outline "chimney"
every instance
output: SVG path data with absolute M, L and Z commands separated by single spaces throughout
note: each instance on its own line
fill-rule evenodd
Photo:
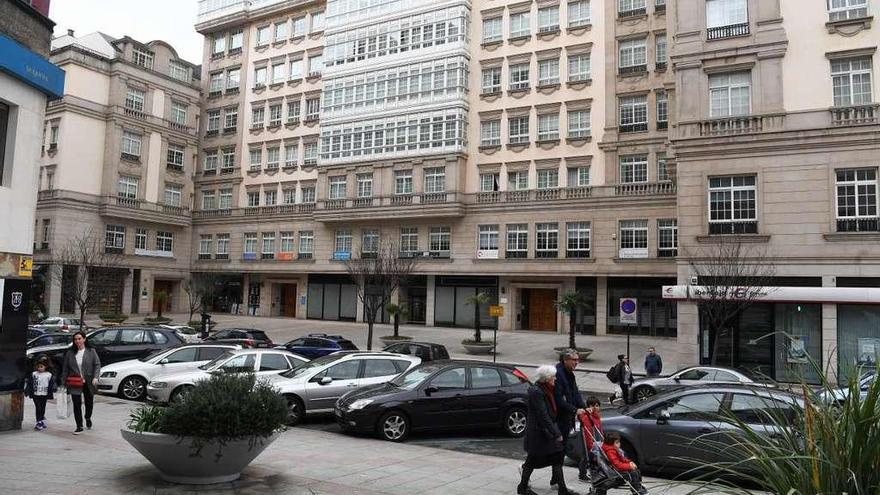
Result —
M 74 30 L 72 29 L 68 29 L 67 32 L 68 36 L 74 37 Z

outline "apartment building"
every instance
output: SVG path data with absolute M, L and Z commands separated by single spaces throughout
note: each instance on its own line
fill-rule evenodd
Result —
M 710 283 L 692 280 L 691 260 L 711 251 L 721 242 L 740 242 L 755 247 L 748 252 L 765 255 L 775 267 L 776 280 L 757 304 L 740 316 L 717 359 L 721 362 L 758 369 L 783 381 L 803 374 L 817 378 L 805 361 L 806 353 L 827 371 L 849 375 L 857 365 L 876 365 L 880 344 L 880 259 L 877 199 L 878 147 L 880 143 L 880 112 L 875 71 L 880 64 L 878 27 L 871 22 L 880 15 L 880 3 L 873 0 L 833 0 L 818 2 L 747 0 L 677 0 L 667 14 L 677 30 L 671 52 L 679 98 L 672 98 L 677 124 L 670 130 L 677 178 L 679 228 L 682 250 L 678 259 L 679 286 L 670 291 L 671 299 L 680 299 L 678 325 L 684 354 L 710 361 L 715 344 L 711 333 L 701 331 L 698 312 L 687 286 Z
M 35 227 L 35 258 L 40 267 L 39 296 L 49 314 L 75 312 L 72 299 L 65 297 L 76 266 L 65 266 L 61 278 L 51 268 L 69 240 L 89 232 L 104 239 L 105 251 L 121 254 L 121 264 L 115 272 L 116 281 L 103 287 L 99 312 L 147 313 L 158 310 L 153 297 L 158 290 L 169 294 L 166 311 L 182 310 L 187 306 L 182 286 L 191 265 L 191 210 L 193 187 L 191 178 L 198 149 L 200 88 L 198 66 L 179 58 L 173 47 L 162 41 L 140 42 L 129 37 L 115 38 L 98 32 L 78 37 L 71 31 L 52 40 L 50 61 L 66 72 L 67 82 L 63 98 L 49 103 L 46 112 Z

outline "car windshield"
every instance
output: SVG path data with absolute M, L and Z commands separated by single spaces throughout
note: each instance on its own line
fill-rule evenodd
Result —
M 228 350 L 223 353 L 207 363 L 206 363 L 198 368 L 204 370 L 209 370 L 215 367 L 220 363 L 224 361 L 233 355 L 233 350 Z
M 156 350 L 143 357 L 139 358 L 139 361 L 144 362 L 148 362 L 148 361 L 165 352 L 169 350 L 166 348 L 167 349 L 162 349 Z
M 301 376 L 328 364 L 336 361 L 342 357 L 341 355 L 327 355 L 305 363 L 296 368 L 283 373 L 280 375 L 286 378 L 292 378 Z
M 416 387 L 428 377 L 442 368 L 439 366 L 429 365 L 414 368 L 407 372 L 390 381 L 389 384 L 393 385 L 400 388 L 411 390 Z

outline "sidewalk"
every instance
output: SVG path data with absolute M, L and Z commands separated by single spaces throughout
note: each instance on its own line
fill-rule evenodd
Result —
M 235 482 L 202 487 L 169 484 L 162 481 L 152 466 L 121 438 L 119 431 L 133 406 L 128 402 L 99 396 L 95 405 L 95 429 L 78 436 L 72 435 L 73 420 L 54 420 L 54 403 L 48 409 L 48 430 L 41 432 L 30 430 L 0 433 L 0 491 L 6 495 L 43 494 L 165 494 L 206 493 L 324 495 L 402 495 L 513 494 L 518 481 L 519 461 L 431 448 L 297 428 L 288 430 L 244 471 L 241 479 Z M 667 481 L 648 479 L 647 485 L 653 495 L 684 495 L 694 487 L 673 486 Z M 533 475 L 532 487 L 540 495 L 555 494 L 549 487 L 549 469 L 543 469 Z M 578 481 L 576 468 L 566 468 L 566 478 L 577 493 L 587 493 L 588 486 Z M 33 405 L 27 400 L 25 407 L 25 428 L 32 427 Z

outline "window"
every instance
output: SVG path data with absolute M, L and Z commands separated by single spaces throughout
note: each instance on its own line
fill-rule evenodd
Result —
M 707 0 L 706 5 L 706 9 L 707 39 L 712 40 L 744 35 L 749 34 L 748 15 L 748 0 Z
M 273 189 L 271 190 L 264 190 L 264 206 L 273 206 L 277 204 L 277 190 Z
M 210 259 L 213 252 L 213 236 L 209 234 L 201 234 L 200 237 L 199 246 L 199 250 L 198 254 L 200 259 Z
M 658 70 L 664 70 L 667 66 L 667 39 L 665 34 L 659 34 L 655 36 L 655 68 Z
M 290 368 L 290 364 L 284 356 L 280 354 L 263 353 L 260 357 L 260 366 L 259 371 L 271 371 L 286 370 Z
M 658 154 L 657 159 L 657 181 L 670 181 L 667 164 L 667 159 L 665 155 Z
M 331 378 L 334 380 L 355 380 L 358 376 L 360 362 L 357 360 L 353 360 L 345 362 L 333 366 L 327 369 L 324 375 Z
M 138 195 L 138 191 L 139 179 L 135 177 L 124 176 L 120 176 L 118 180 L 117 197 L 129 199 L 137 199 Z
M 274 231 L 269 233 L 262 233 L 262 240 L 261 259 L 274 259 L 275 247 L 275 235 Z
M 267 77 L 267 71 L 268 71 L 267 67 L 259 67 L 254 69 L 254 88 L 260 88 L 265 86 Z
M 185 149 L 183 146 L 175 144 L 168 144 L 167 155 L 167 167 L 176 170 L 183 170 L 183 164 Z
M 324 30 L 324 11 L 316 11 L 311 14 L 311 33 L 319 32 Z
M 224 131 L 227 132 L 235 131 L 237 125 L 238 109 L 233 107 L 234 108 L 226 108 L 224 116 L 225 120 L 224 124 Z
M 246 254 L 250 254 L 255 255 L 257 251 L 257 233 L 244 233 L 244 243 L 243 252 Z
M 148 234 L 147 229 L 137 228 L 135 234 L 135 243 L 134 248 L 143 250 L 147 249 L 147 240 Z
M 506 258 L 526 258 L 528 251 L 528 224 L 510 224 L 506 226 L 507 235 Z
M 378 230 L 374 229 L 365 229 L 362 233 L 361 249 L 362 257 L 368 257 L 371 255 L 375 256 L 379 249 L 379 243 L 380 235 Z M 365 253 L 369 256 L 364 256 Z
M 568 1 L 568 24 L 569 28 L 573 28 L 577 27 L 586 26 L 591 23 L 591 12 L 589 0 L 580 0 L 576 1 Z
M 141 135 L 127 131 L 123 131 L 122 148 L 123 157 L 128 157 L 134 159 L 139 159 L 141 150 Z
M 587 81 L 591 79 L 591 58 L 590 54 L 577 54 L 568 56 L 568 70 L 569 82 L 576 82 Z
M 880 218 L 878 218 L 878 185 L 876 168 L 862 168 L 836 170 L 837 227 L 838 232 L 880 231 Z
M 230 209 L 232 206 L 232 189 L 223 189 L 219 191 L 219 195 L 218 208 L 221 209 Z
M 293 28 L 292 33 L 293 37 L 298 37 L 306 35 L 306 19 L 304 16 L 293 19 L 292 24 L 293 22 Z
M 224 83 L 224 76 L 222 72 L 210 74 L 210 86 L 209 91 L 210 95 L 217 95 L 222 92 Z
M 414 253 L 418 251 L 418 228 L 414 227 L 402 227 L 400 230 L 400 253 Z
M 568 113 L 568 138 L 573 139 L 589 137 L 591 132 L 591 115 L 590 110 L 570 110 Z
M 868 0 L 828 0 L 829 19 L 831 22 L 852 19 L 858 19 L 868 17 Z
M 484 173 L 480 175 L 480 192 L 494 192 L 499 190 L 499 173 Z
M 306 142 L 303 146 L 304 165 L 314 165 L 317 163 L 318 153 L 318 147 L 317 142 Z
M 568 187 L 586 187 L 590 186 L 590 166 L 580 166 L 582 167 L 570 168 L 568 170 Z
M 367 378 L 388 377 L 389 379 L 395 375 L 399 374 L 392 360 L 382 359 L 367 359 L 364 364 L 364 372 L 363 377 Z
M 285 187 L 283 190 L 283 195 L 282 200 L 284 205 L 291 205 L 296 203 L 296 189 L 292 187 Z
M 231 172 L 233 170 L 235 163 L 235 152 L 234 148 L 227 148 L 222 151 L 221 173 L 227 172 Z
M 279 167 L 280 153 L 280 147 L 271 147 L 267 149 L 267 159 L 266 170 L 274 170 Z
M 286 64 L 282 62 L 283 63 L 277 63 L 272 65 L 271 80 L 272 84 L 281 84 L 286 80 L 285 67 Z
M 538 33 L 559 31 L 559 9 L 558 5 L 554 5 L 538 9 Z
M 239 29 L 231 33 L 230 38 L 230 44 L 229 48 L 230 50 L 230 54 L 236 53 L 240 51 L 242 47 L 243 43 L 243 30 Z
M 620 73 L 623 74 L 645 71 L 647 62 L 646 42 L 646 38 L 640 38 L 621 41 L 619 47 L 619 61 Z
M 315 187 L 304 187 L 301 189 L 302 195 L 302 203 L 307 204 L 312 204 L 316 202 L 316 192 Z
M 204 191 L 202 194 L 202 210 L 215 210 L 217 205 L 216 200 L 216 195 L 214 191 Z
M 833 92 L 833 100 L 834 106 L 845 106 L 866 104 L 872 102 L 872 92 L 871 77 L 872 63 L 870 57 L 859 57 L 861 58 L 840 59 L 832 60 L 831 65 Z
M 620 183 L 639 183 L 648 181 L 648 168 L 647 155 L 629 155 L 620 157 Z
M 105 248 L 122 251 L 125 246 L 125 227 L 117 225 L 107 225 L 105 231 Z
M 298 144 L 288 143 L 285 146 L 285 158 L 284 167 L 294 167 L 297 165 L 298 149 Z
M 512 14 L 511 13 L 509 18 L 510 26 L 510 38 L 515 38 L 529 36 L 530 34 L 530 11 Z
M 262 166 L 262 150 L 259 148 L 255 148 L 249 150 L 249 166 L 251 171 L 259 171 Z
M 510 144 L 516 144 L 527 143 L 529 140 L 529 116 L 524 116 L 520 117 L 512 117 L 508 119 L 509 127 L 509 140 Z
M 228 259 L 229 251 L 229 246 L 230 234 L 217 234 L 217 244 L 216 259 Z
M 304 63 L 303 59 L 298 59 L 296 60 L 291 60 L 289 64 L 289 78 L 292 80 L 302 79 L 304 76 Z
M 272 127 L 280 126 L 282 119 L 282 106 L 281 102 L 276 104 L 270 105 L 269 110 L 269 126 Z
M 323 70 L 324 65 L 323 58 L 322 54 L 318 54 L 309 57 L 308 62 L 308 76 L 317 76 L 321 74 Z
M 305 118 L 307 121 L 312 120 L 318 120 L 320 113 L 320 98 L 306 98 L 306 113 Z
M 559 74 L 559 60 L 555 58 L 553 59 L 540 60 L 538 64 L 539 72 L 539 85 L 556 85 L 560 83 Z
M 554 223 L 538 223 L 536 226 L 536 239 L 535 258 L 554 258 L 558 257 L 558 224 Z
M 212 52 L 213 55 L 221 55 L 225 51 L 226 43 L 226 37 L 225 33 L 218 33 L 213 35 Z
M 444 167 L 437 167 L 435 168 L 431 168 L 425 169 L 425 193 L 440 193 L 445 192 L 445 180 L 446 176 Z
M 251 128 L 262 128 L 264 124 L 265 116 L 265 109 L 263 106 L 252 108 L 252 123 Z
M 356 178 L 357 182 L 357 198 L 369 198 L 373 196 L 373 178 L 372 174 L 357 174 Z
M 189 82 L 189 71 L 187 67 L 183 64 L 177 61 L 173 60 L 169 62 L 169 75 L 173 78 L 185 82 Z
M 508 171 L 508 189 L 510 190 L 519 191 L 528 189 L 528 172 L 523 170 L 524 171 Z
M 480 142 L 481 146 L 500 146 L 501 142 L 501 132 L 500 127 L 501 123 L 500 120 L 493 120 L 489 121 L 485 121 L 481 122 L 481 140 Z
M 709 179 L 709 234 L 732 234 L 757 233 L 756 198 L 756 176 L 728 176 L 726 177 L 713 177 Z
M 153 67 L 154 58 L 153 54 L 147 51 L 135 48 L 133 51 L 133 62 L 137 65 L 143 67 L 147 69 L 152 69 Z
M 294 101 L 288 101 L 287 106 L 288 112 L 287 119 L 288 123 L 294 123 L 300 119 L 301 111 L 301 103 L 299 99 Z
M 256 41 L 256 45 L 257 47 L 265 45 L 269 43 L 270 37 L 270 26 L 265 26 L 257 28 Z
M 482 85 L 481 90 L 483 94 L 489 94 L 501 92 L 501 73 L 502 69 L 498 67 L 493 68 L 483 69 L 482 74 Z
M 485 19 L 483 21 L 483 26 L 482 43 L 490 43 L 502 40 L 502 18 L 496 17 L 497 18 Z
M 658 257 L 676 257 L 677 253 L 678 235 L 676 219 L 658 219 Z
M 521 63 L 519 64 L 514 64 L 509 66 L 510 76 L 509 90 L 514 90 L 529 89 L 529 63 Z
M 413 179 L 411 170 L 395 171 L 395 195 L 408 195 L 413 193 Z
M 620 245 L 619 258 L 648 258 L 648 220 L 622 220 L 619 224 L 619 233 Z
M 217 169 L 218 165 L 218 151 L 212 151 L 206 152 L 204 164 L 204 171 L 206 174 L 215 173 Z
M 723 117 L 747 115 L 751 112 L 750 91 L 750 71 L 711 75 L 709 79 L 710 95 L 710 117 Z
M 347 194 L 346 188 L 347 188 L 346 180 L 347 180 L 346 176 L 335 176 L 329 178 L 329 200 L 345 199 Z
M 537 170 L 537 189 L 554 189 L 558 187 L 558 170 L 554 169 L 546 169 L 542 170 Z
M 619 100 L 619 104 L 620 132 L 638 132 L 647 131 L 647 95 L 636 95 L 638 96 L 622 97 Z
M 145 92 L 139 89 L 133 88 L 127 88 L 126 96 L 125 101 L 125 107 L 128 109 L 134 110 L 138 112 L 143 112 L 144 108 L 145 96 Z
M 591 233 L 591 222 L 572 222 L 567 224 L 567 245 L 566 258 L 590 258 Z
M 429 251 L 435 254 L 440 253 L 447 253 L 450 251 L 451 241 L 451 229 L 447 226 L 442 226 L 440 227 L 431 227 L 429 233 Z
M 259 191 L 248 191 L 246 194 L 246 201 L 247 199 L 246 207 L 258 207 L 259 205 L 260 196 Z
M 478 225 L 478 249 L 481 251 L 498 251 L 499 233 L 499 228 L 497 224 L 492 225 Z
M 538 115 L 538 141 L 550 141 L 559 139 L 559 115 L 555 113 L 553 114 L 546 114 Z
M 312 257 L 313 252 L 314 236 L 313 231 L 299 231 L 299 257 L 304 259 L 308 259 Z
M 668 96 L 666 90 L 659 90 L 656 94 L 656 108 L 657 130 L 668 129 Z
M 285 22 L 280 22 L 275 24 L 275 38 L 274 38 L 276 42 L 285 41 L 288 35 L 288 28 L 289 26 L 287 21 L 283 21 Z
M 231 69 L 227 72 L 226 85 L 227 92 L 232 91 L 237 91 L 240 85 L 240 68 L 234 68 L 236 69 Z
M 285 253 L 291 253 L 295 251 L 294 240 L 294 232 L 280 232 L 280 252 Z
M 455 368 L 438 374 L 431 382 L 431 386 L 435 387 L 441 390 L 464 389 L 466 388 L 466 381 L 465 368 Z
M 169 253 L 173 252 L 173 233 L 165 231 L 156 231 L 156 250 L 162 252 Z
M 182 194 L 182 186 L 175 184 L 166 184 L 164 192 L 164 204 L 168 206 L 179 207 L 181 206 Z
M 646 12 L 645 0 L 618 0 L 618 17 L 625 17 L 643 14 Z
M 186 125 L 187 119 L 187 105 L 184 103 L 175 101 L 171 101 L 171 120 L 175 123 L 181 125 Z

